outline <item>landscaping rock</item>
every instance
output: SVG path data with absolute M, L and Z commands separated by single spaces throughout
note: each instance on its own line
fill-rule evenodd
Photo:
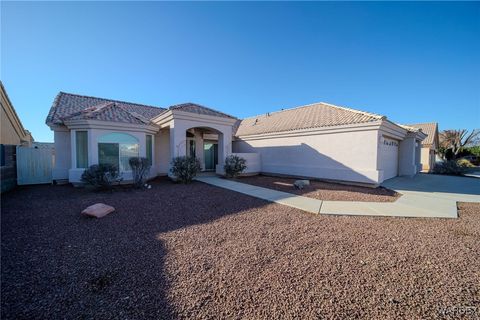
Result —
M 97 218 L 101 218 L 107 215 L 115 210 L 115 208 L 111 206 L 102 203 L 98 203 L 88 207 L 81 212 L 82 214 Z
M 296 180 L 293 185 L 297 189 L 304 189 L 305 186 L 309 186 L 310 185 L 310 181 L 308 180 Z

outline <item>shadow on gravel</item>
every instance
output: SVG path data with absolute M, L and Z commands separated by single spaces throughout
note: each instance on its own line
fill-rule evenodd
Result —
M 153 181 L 151 190 L 122 189 L 111 192 L 91 192 L 69 186 L 32 186 L 19 188 L 2 196 L 1 227 L 1 319 L 33 318 L 42 319 L 67 318 L 93 318 L 97 319 L 118 318 L 144 318 L 167 319 L 176 318 L 176 313 L 167 296 L 169 282 L 164 269 L 165 258 L 168 253 L 162 241 L 157 240 L 159 234 L 198 224 L 207 223 L 216 219 L 267 204 L 261 200 L 239 195 L 232 192 L 197 182 L 190 185 L 173 184 L 164 178 Z M 103 202 L 116 208 L 115 212 L 102 219 L 93 219 L 80 216 L 81 210 L 95 202 Z

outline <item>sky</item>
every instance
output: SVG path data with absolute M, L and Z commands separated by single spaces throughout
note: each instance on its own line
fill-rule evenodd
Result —
M 1 79 L 24 126 L 31 131 L 36 141 L 53 141 L 53 133 L 45 124 L 45 119 L 56 95 L 60 91 L 166 107 L 183 102 L 195 102 L 242 118 L 321 101 L 384 115 L 397 123 L 439 122 L 440 129 L 463 128 L 480 128 L 480 3 L 473 2 L 176 2 L 9 2 L 1 1 Z

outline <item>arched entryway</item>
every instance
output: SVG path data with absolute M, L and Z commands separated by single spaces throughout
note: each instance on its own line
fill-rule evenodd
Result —
M 222 156 L 224 147 L 223 144 L 223 133 L 210 127 L 194 127 L 186 130 L 185 135 L 185 154 L 188 156 L 195 156 L 200 162 L 202 171 L 211 172 L 216 172 Z

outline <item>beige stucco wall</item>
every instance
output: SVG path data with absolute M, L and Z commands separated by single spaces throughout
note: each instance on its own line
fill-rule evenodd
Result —
M 167 128 L 161 130 L 156 134 L 155 139 L 155 156 L 156 160 L 155 164 L 155 168 L 157 175 L 167 175 L 169 170 L 169 164 L 171 160 L 169 143 L 170 137 L 170 130 Z
M 422 170 L 427 171 L 429 171 L 433 169 L 435 162 L 435 156 L 430 153 L 434 151 L 428 147 L 422 147 L 421 150 L 421 164 Z
M 30 135 L 23 127 L 20 120 L 17 115 L 6 94 L 2 84 L 0 92 L 0 102 L 1 106 L 0 117 L 0 128 L 1 126 L 0 144 L 11 145 L 19 145 L 23 143 L 25 145 L 30 145 L 33 139 Z
M 16 131 L 5 111 L 4 106 L 2 100 L 1 117 L 1 137 L 0 142 L 1 144 L 12 145 L 20 145 L 21 141 L 20 137 Z
M 62 130 L 54 130 L 55 162 L 52 175 L 53 180 L 68 180 L 68 172 L 71 167 L 71 143 L 70 130 L 65 128 Z
M 380 172 L 377 168 L 377 151 L 378 130 L 367 130 L 363 131 L 332 133 L 326 134 L 311 132 L 307 135 L 292 135 L 284 137 L 267 138 L 252 140 L 246 138 L 235 141 L 233 145 L 233 152 L 256 152 L 260 154 L 262 172 L 318 178 L 369 183 L 378 183 L 380 178 Z

